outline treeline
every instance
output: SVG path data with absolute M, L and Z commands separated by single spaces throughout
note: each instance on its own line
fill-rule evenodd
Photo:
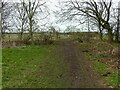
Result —
M 59 2 L 59 5 L 55 8 L 59 8 L 58 10 L 53 13 L 56 17 L 61 23 L 70 20 L 68 21 L 76 22 L 76 21 L 81 25 L 87 22 L 88 24 L 88 31 L 90 31 L 91 25 L 94 25 L 94 27 L 97 27 L 101 41 L 103 39 L 103 35 L 106 31 L 107 35 L 107 38 L 109 42 L 113 42 L 114 41 L 119 42 L 120 34 L 119 36 L 120 31 L 120 27 L 119 29 L 120 24 L 120 20 L 119 15 L 120 11 L 118 6 L 115 6 L 111 0 L 110 1 L 100 0 L 100 2 L 95 2 L 94 0 L 90 0 L 86 2 L 82 2 L 78 0 L 66 0 L 68 1 L 63 1 Z M 49 19 L 46 18 L 49 17 L 50 13 L 50 12 L 49 8 L 44 0 L 31 0 L 27 1 L 23 0 L 20 0 L 20 2 L 13 3 L 11 2 L 7 2 L 3 1 L 2 4 L 1 12 L 2 18 L 1 16 L 2 23 L 2 27 L 1 31 L 2 35 L 2 38 L 3 40 L 6 32 L 12 33 L 16 32 L 19 36 L 19 40 L 22 41 L 24 38 L 24 34 L 27 33 L 28 33 L 27 41 L 30 41 L 32 45 L 34 42 L 33 34 L 37 32 L 41 32 L 41 30 L 43 30 L 47 29 L 48 31 L 45 32 L 49 33 L 43 36 L 48 37 L 50 38 L 51 35 L 55 35 L 58 36 L 58 34 L 60 31 L 60 29 L 56 30 L 54 26 L 50 25 L 49 24 L 46 28 L 46 22 L 47 24 L 49 23 Z M 74 30 L 72 32 L 76 30 L 73 28 L 67 28 L 65 29 L 70 29 Z
M 38 33 L 43 34 L 44 37 L 42 38 L 48 38 L 47 34 L 45 33 L 41 33 L 45 31 L 41 31 L 46 29 L 46 23 L 45 21 L 44 21 L 47 17 L 49 14 L 48 9 L 46 5 L 46 2 L 43 0 L 31 0 L 27 1 L 23 0 L 18 1 L 20 2 L 7 2 L 3 1 L 2 4 L 2 30 L 1 28 L 2 37 L 1 37 L 4 41 L 4 38 L 6 34 L 6 33 L 11 34 L 12 34 L 16 33 L 18 36 L 19 37 L 18 40 L 21 41 L 31 42 L 31 44 L 34 44 L 34 35 L 35 33 L 40 34 Z M 50 34 L 55 32 L 57 33 L 54 28 L 55 27 L 50 26 L 48 27 L 47 28 L 49 29 L 49 33 L 48 31 L 49 36 L 53 36 Z M 27 37 L 24 35 L 27 34 Z M 41 20 L 41 24 L 40 22 Z

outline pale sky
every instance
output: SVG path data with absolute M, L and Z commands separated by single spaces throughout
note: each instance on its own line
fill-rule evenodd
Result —
M 50 15 L 49 19 L 49 23 L 55 22 L 56 20 L 55 16 L 53 12 L 54 11 L 58 10 L 59 9 L 55 6 L 59 4 L 57 3 L 60 1 L 64 1 L 66 0 L 42 0 L 48 2 L 46 3 L 49 9 Z M 55 23 L 52 25 L 58 26 L 62 29 L 65 29 L 67 25 L 68 26 L 70 23 L 66 24 L 68 23 L 63 24 L 65 23 L 61 24 L 55 24 Z M 119 1 L 120 1 L 120 0 L 112 0 L 113 2 L 114 4 L 115 2 L 115 6 L 117 6 Z M 3 0 L 6 1 L 15 2 L 19 2 L 21 0 Z M 96 0 L 94 1 L 98 1 L 100 0 Z M 84 1 L 86 1 L 84 0 L 82 0 Z M 85 27 L 84 25 L 83 27 Z M 89 0 L 86 0 L 87 1 Z M 108 0 L 108 1 L 109 1 L 110 0 Z M 74 25 L 74 24 L 73 23 L 73 25 Z

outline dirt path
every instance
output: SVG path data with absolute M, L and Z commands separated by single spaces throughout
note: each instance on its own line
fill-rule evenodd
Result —
M 99 78 L 99 76 L 94 72 L 90 66 L 90 65 L 89 61 L 85 59 L 78 47 L 77 44 L 76 44 L 71 41 L 64 41 L 60 44 L 62 44 L 62 47 L 60 49 L 60 56 L 62 56 L 66 64 L 66 66 L 69 66 L 69 71 L 68 69 L 69 77 L 69 81 L 71 81 L 70 84 L 71 82 L 71 87 L 69 88 L 102 88 L 106 87 L 104 86 Z

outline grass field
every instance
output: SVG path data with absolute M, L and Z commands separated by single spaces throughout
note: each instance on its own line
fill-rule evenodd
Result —
M 38 87 L 47 88 L 47 87 L 51 88 L 67 87 L 69 84 L 69 82 L 67 82 L 66 73 L 67 75 L 66 70 L 67 70 L 64 63 L 63 64 L 61 60 L 56 54 L 55 49 L 60 47 L 56 45 L 42 45 L 40 46 L 30 46 L 24 47 L 8 48 L 4 48 L 3 51 L 3 70 L 3 88 L 8 87 L 12 88 L 15 87 L 17 88 L 22 87 L 28 87 L 33 88 Z M 61 75 L 63 75 L 63 78 L 61 78 Z

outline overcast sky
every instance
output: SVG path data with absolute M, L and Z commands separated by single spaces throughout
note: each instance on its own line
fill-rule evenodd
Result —
M 69 24 L 65 23 L 61 24 L 63 23 L 59 24 L 55 24 L 56 20 L 55 16 L 53 12 L 54 11 L 58 10 L 59 9 L 55 6 L 57 6 L 59 1 L 66 1 L 64 0 L 42 0 L 48 2 L 46 3 L 49 9 L 50 14 L 49 21 L 51 23 L 53 23 L 53 25 L 58 26 L 62 29 L 65 29 L 67 25 L 68 27 L 68 25 L 72 23 L 67 23 Z M 118 3 L 120 0 L 112 0 L 116 7 L 118 4 Z M 15 2 L 19 2 L 21 0 L 3 0 L 6 1 Z M 87 1 L 89 0 L 85 0 L 83 1 Z M 94 1 L 98 1 L 100 0 L 96 0 Z M 71 24 L 74 25 L 74 23 Z M 106 0 L 108 1 L 110 0 Z M 83 27 L 85 27 L 84 25 Z M 81 26 L 81 28 L 82 28 L 82 27 Z
M 58 5 L 58 2 L 61 1 L 66 1 L 64 0 L 46 0 L 50 2 L 48 4 L 50 9 L 53 10 L 57 10 L 56 5 Z M 59 26 L 63 29 L 65 29 L 67 25 L 70 25 L 66 23 L 66 24 L 63 23 L 62 25 L 60 24 L 57 25 Z M 112 0 L 115 5 L 113 6 L 118 6 L 118 3 L 120 0 Z M 51 14 L 51 21 L 54 22 L 55 20 L 55 18 L 53 14 Z M 100 0 L 95 0 L 96 2 Z M 83 1 L 87 1 L 89 0 L 85 0 Z M 82 29 L 84 27 L 83 25 Z M 106 0 L 108 1 L 110 0 Z M 82 1 L 83 0 L 81 0 L 81 1 Z M 51 11 L 51 13 L 52 13 L 52 12 Z M 74 25 L 74 24 L 73 23 L 73 25 Z

